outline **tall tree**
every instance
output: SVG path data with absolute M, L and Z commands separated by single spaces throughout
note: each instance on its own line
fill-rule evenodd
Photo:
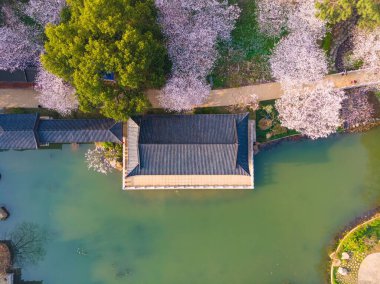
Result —
M 159 97 L 161 104 L 166 108 L 178 111 L 190 109 L 204 101 L 209 94 L 210 87 L 206 81 L 206 77 L 211 71 L 218 56 L 216 45 L 219 40 L 228 40 L 233 29 L 236 21 L 239 16 L 240 10 L 236 5 L 229 5 L 227 1 L 207 0 L 156 0 L 156 4 L 160 12 L 159 20 L 163 30 L 168 40 L 168 47 L 169 55 L 173 63 L 172 76 L 163 90 L 163 95 Z
M 42 63 L 45 69 L 69 82 L 76 88 L 81 110 L 88 111 L 99 109 L 104 115 L 117 119 L 126 119 L 129 114 L 141 111 L 145 105 L 145 99 L 141 92 L 144 88 L 157 87 L 163 85 L 168 64 L 167 54 L 159 27 L 156 21 L 156 10 L 152 0 L 137 1 L 129 0 L 67 0 L 68 8 L 66 8 L 62 22 L 56 26 L 50 25 L 46 28 L 47 40 L 45 44 L 45 52 L 42 56 Z M 103 80 L 106 74 L 114 75 L 114 80 Z
M 367 28 L 373 28 L 380 25 L 380 0 L 322 0 L 321 2 L 317 2 L 316 5 L 319 10 L 318 15 L 319 17 L 328 21 L 329 23 L 334 24 L 348 19 L 357 13 L 360 17 L 359 18 L 359 26 Z

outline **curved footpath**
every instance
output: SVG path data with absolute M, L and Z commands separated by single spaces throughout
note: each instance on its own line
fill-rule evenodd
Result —
M 246 95 L 256 94 L 259 98 L 260 101 L 262 101 L 280 98 L 283 93 L 279 82 L 273 82 L 264 84 L 254 85 L 235 88 L 212 90 L 209 97 L 201 107 L 207 107 L 228 106 L 238 104 Z M 379 70 L 369 69 L 360 69 L 362 70 L 351 71 L 344 75 L 342 73 L 327 75 L 322 81 L 332 81 L 336 88 L 349 88 L 369 85 L 380 84 L 380 74 Z M 0 108 L 13 108 L 17 107 L 28 108 L 36 108 L 38 104 L 38 100 L 37 99 L 38 93 L 31 88 L 1 88 L 0 84 Z M 161 91 L 158 90 L 148 90 L 146 93 L 153 108 L 162 108 L 157 98 Z M 351 83 L 356 80 L 355 84 Z

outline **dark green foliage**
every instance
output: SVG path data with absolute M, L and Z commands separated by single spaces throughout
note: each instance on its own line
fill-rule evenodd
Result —
M 272 50 L 282 35 L 275 37 L 268 36 L 260 32 L 259 26 L 257 20 L 256 4 L 254 0 L 250 1 L 240 0 L 231 0 L 230 3 L 233 4 L 237 3 L 241 9 L 241 14 L 232 33 L 232 38 L 231 42 L 223 42 L 219 44 L 219 49 L 220 57 L 211 76 L 214 88 L 231 87 L 253 84 L 262 81 L 267 81 L 271 79 L 268 58 Z
M 327 20 L 331 24 L 335 24 L 347 20 L 355 15 L 359 15 L 359 26 L 366 28 L 372 29 L 380 25 L 380 0 L 338 0 L 334 1 L 328 0 L 323 0 L 325 1 L 315 3 L 318 10 L 319 10 L 318 15 L 321 19 Z
M 80 104 L 80 109 L 87 112 L 98 110 L 104 115 L 122 121 L 132 114 L 142 112 L 147 104 L 146 100 L 142 93 L 143 89 L 163 86 L 165 79 L 165 75 L 170 69 L 168 58 L 162 35 L 156 20 L 156 12 L 153 0 L 140 1 L 124 0 L 107 1 L 103 0 L 68 0 L 68 7 L 62 13 L 62 22 L 56 26 L 49 25 L 46 29 L 47 40 L 45 44 L 46 53 L 42 57 L 42 63 L 47 70 L 71 83 L 76 89 Z M 107 81 L 103 79 L 103 73 L 112 73 L 116 76 L 114 81 Z
M 355 253 L 363 253 L 367 252 L 376 244 L 377 244 L 380 239 L 380 220 L 378 219 L 364 226 L 356 231 L 345 240 L 342 246 L 343 251 L 349 251 Z M 372 242 L 368 240 L 375 240 Z
M 287 129 L 282 127 L 280 121 L 278 117 L 278 112 L 275 107 L 275 100 L 264 101 L 260 102 L 258 111 L 256 109 L 256 136 L 258 142 L 265 142 L 281 138 L 298 134 L 298 132 L 294 130 Z M 259 121 L 264 118 L 271 119 L 272 121 L 272 126 L 265 130 L 260 129 L 259 125 Z M 267 106 L 272 106 L 272 113 L 268 114 L 264 108 Z M 267 135 L 269 133 L 271 133 L 271 136 L 268 140 Z
M 121 162 L 123 161 L 123 146 L 120 144 L 108 142 L 103 142 L 105 143 L 102 143 L 103 148 L 107 151 L 106 152 L 112 153 L 112 157 L 114 157 L 115 155 L 114 153 L 116 153 L 116 161 Z M 107 157 L 107 154 L 106 155 Z
M 322 46 L 323 50 L 327 53 L 325 54 L 330 54 L 331 48 L 333 41 L 333 36 L 331 32 L 327 32 L 325 36 L 322 41 Z

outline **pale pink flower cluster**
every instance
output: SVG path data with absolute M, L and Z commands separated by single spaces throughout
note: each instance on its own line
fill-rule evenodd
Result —
M 168 53 L 173 64 L 172 72 L 172 76 L 163 91 L 163 95 L 160 97 L 161 103 L 166 108 L 179 111 L 189 109 L 201 103 L 208 95 L 206 91 L 210 89 L 206 82 L 206 77 L 212 69 L 218 55 L 216 48 L 217 39 L 228 40 L 231 32 L 239 15 L 240 11 L 236 5 L 229 6 L 227 1 L 207 0 L 156 0 L 156 5 L 159 10 L 159 21 L 167 40 Z M 182 87 L 180 83 L 185 83 Z
M 313 88 L 311 87 L 288 88 L 280 99 L 276 101 L 276 108 L 279 113 L 279 117 L 283 126 L 298 131 L 302 134 L 314 139 L 326 137 L 335 132 L 342 123 L 340 116 L 341 104 L 344 97 L 344 91 L 334 89 L 333 82 L 327 83 L 320 83 Z
M 165 86 L 162 91 L 163 95 L 160 96 L 160 101 L 162 105 L 171 110 L 178 111 L 187 110 L 191 109 L 195 106 L 199 105 L 206 99 L 209 94 L 211 90 L 210 85 L 205 82 L 205 80 L 198 79 L 194 74 L 189 76 L 174 76 L 170 78 Z
M 363 68 L 364 67 L 373 68 L 380 68 L 380 28 L 376 28 L 372 30 L 368 30 L 364 29 L 356 28 L 354 32 L 353 41 L 354 43 L 352 59 L 357 60 L 362 60 L 364 64 Z
M 78 103 L 77 99 L 75 95 L 75 89 L 70 85 L 58 77 L 52 74 L 41 67 L 40 67 L 37 74 L 35 88 L 39 93 L 38 99 L 41 105 L 46 108 L 55 110 L 63 115 L 68 115 L 74 110 L 78 108 Z
M 271 57 L 270 62 L 273 77 L 279 80 L 286 85 L 299 85 L 320 80 L 328 71 L 328 65 L 325 53 L 318 45 L 317 40 L 321 38 L 325 31 L 325 23 L 316 17 L 315 0 L 295 1 L 286 1 L 280 0 L 281 4 L 286 3 L 289 7 L 290 12 L 287 19 L 287 26 L 289 31 L 289 35 L 282 39 L 276 47 Z
M 39 55 L 41 51 L 41 47 L 37 43 L 31 42 L 28 38 L 30 31 L 24 25 L 20 24 L 17 26 L 12 27 L 6 26 L 0 27 L 0 70 L 5 70 L 14 71 L 18 69 L 24 69 L 30 66 L 34 66 L 38 63 Z
M 290 33 L 287 37 L 282 39 L 275 49 L 270 59 L 270 63 L 272 71 L 272 76 L 277 79 L 283 84 L 290 86 L 294 86 L 316 81 L 321 79 L 328 73 L 328 67 L 326 57 L 324 52 L 317 44 L 314 34 L 298 31 Z
M 0 70 L 5 70 L 14 71 L 18 69 L 24 69 L 30 66 L 36 66 L 39 60 L 39 56 L 43 49 L 42 45 L 40 32 L 37 27 L 27 26 L 21 22 L 19 18 L 10 6 L 4 4 L 2 11 L 5 18 L 5 25 L 0 28 Z M 22 12 L 31 17 L 44 26 L 48 23 L 58 23 L 60 12 L 65 4 L 65 0 L 29 0 L 27 4 L 19 3 L 17 7 Z
M 287 23 L 289 15 L 291 15 L 295 5 L 294 1 L 286 0 L 276 0 L 278 1 L 270 0 L 257 0 L 257 8 L 258 18 L 257 18 L 260 28 L 262 32 L 268 35 L 274 36 L 278 36 L 282 30 L 287 28 Z
M 26 67 L 36 65 L 39 59 L 39 55 L 43 48 L 35 41 L 30 39 L 36 36 L 36 32 L 21 23 L 13 11 L 7 6 L 3 6 L 2 10 L 5 20 L 5 25 L 0 28 L 0 70 L 5 70 L 14 71 L 18 69 L 25 69 Z
M 60 19 L 60 13 L 62 9 L 66 4 L 66 0 L 29 0 L 27 4 L 23 7 L 26 14 L 39 22 L 43 26 L 49 23 L 58 24 Z
M 325 33 L 326 27 L 326 22 L 316 17 L 317 11 L 315 4 L 315 0 L 302 0 L 297 3 L 294 1 L 291 2 L 294 4 L 289 4 L 291 7 L 287 23 L 288 30 L 294 32 L 303 32 L 308 33 L 315 36 L 317 39 L 323 37 Z
M 107 156 L 107 151 L 102 147 L 97 147 L 93 149 L 89 149 L 85 155 L 86 160 L 87 162 L 88 168 L 100 173 L 105 174 L 112 172 L 113 168 L 113 167 L 109 159 L 107 159 L 106 154 Z
M 364 123 L 370 122 L 373 118 L 374 113 L 374 109 L 373 105 L 369 102 L 367 93 L 372 90 L 369 88 L 356 88 L 358 89 L 350 90 L 346 91 L 346 94 L 342 104 L 341 116 L 346 128 L 352 128 Z

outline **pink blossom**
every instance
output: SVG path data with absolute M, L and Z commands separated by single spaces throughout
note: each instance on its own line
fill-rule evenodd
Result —
M 298 131 L 302 134 L 314 139 L 326 137 L 335 132 L 342 123 L 340 117 L 341 103 L 344 97 L 344 92 L 340 90 L 334 90 L 332 81 L 327 83 L 320 83 L 313 88 L 309 87 L 303 87 L 286 89 L 284 95 L 276 101 L 276 109 L 278 110 L 281 123 L 284 127 Z
M 58 24 L 60 19 L 60 13 L 62 9 L 66 4 L 66 0 L 29 0 L 27 4 L 23 7 L 26 14 L 39 22 L 44 26 L 48 23 Z
M 168 85 L 164 90 L 161 99 L 163 106 L 171 109 L 182 110 L 201 103 L 208 94 L 209 87 L 205 82 L 205 78 L 211 71 L 218 56 L 216 49 L 217 39 L 228 40 L 231 32 L 239 15 L 240 9 L 235 5 L 228 6 L 227 1 L 205 0 L 156 0 L 156 5 L 159 10 L 159 21 L 164 33 L 166 36 L 169 55 L 173 64 L 172 73 L 172 79 L 169 80 Z M 188 78 L 190 82 L 185 82 Z M 177 95 L 178 99 L 174 99 Z
M 206 99 L 209 94 L 211 89 L 209 85 L 203 80 L 196 78 L 196 76 L 191 74 L 190 76 L 186 77 L 178 77 L 174 76 L 169 79 L 166 85 L 162 90 L 162 94 L 159 98 L 160 104 L 166 107 L 167 109 L 175 111 L 189 110 L 201 104 Z
M 72 86 L 65 82 L 61 79 L 40 67 L 37 75 L 35 89 L 40 93 L 38 99 L 41 105 L 46 108 L 55 110 L 56 111 L 63 115 L 68 115 L 74 110 L 78 108 L 78 103 L 77 99 L 75 95 L 75 90 Z
M 373 105 L 369 102 L 367 93 L 372 90 L 368 88 L 355 88 L 357 89 L 347 90 L 346 94 L 342 104 L 341 116 L 347 128 L 351 128 L 364 123 L 370 122 L 373 118 L 374 113 L 374 109 Z
M 311 33 L 301 32 L 293 32 L 279 42 L 270 59 L 270 63 L 272 70 L 272 75 L 283 83 L 289 85 L 300 85 L 311 82 L 314 82 L 323 78 L 328 71 L 327 62 L 325 54 L 317 44 L 316 38 Z
M 355 29 L 353 39 L 354 45 L 352 59 L 357 60 L 362 60 L 364 64 L 364 67 L 373 68 L 380 68 L 380 29 L 379 27 L 372 30 L 360 29 L 359 28 Z

